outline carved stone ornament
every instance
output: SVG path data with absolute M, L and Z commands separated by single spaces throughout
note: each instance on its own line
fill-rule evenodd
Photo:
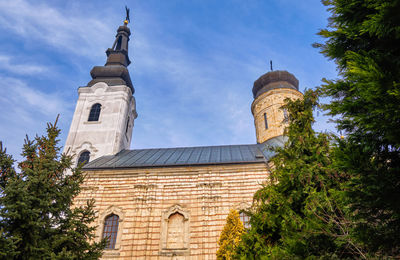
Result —
M 167 256 L 180 256 L 189 255 L 190 246 L 189 237 L 190 239 L 189 224 L 189 212 L 176 203 L 166 211 L 163 214 L 162 218 L 160 248 L 160 255 Z

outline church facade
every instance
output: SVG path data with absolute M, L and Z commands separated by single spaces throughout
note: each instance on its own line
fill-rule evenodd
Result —
M 85 204 L 87 200 L 92 198 L 96 200 L 95 209 L 98 213 L 97 222 L 97 240 L 107 236 L 109 242 L 102 259 L 216 259 L 219 237 L 230 209 L 245 210 L 251 206 L 253 194 L 264 184 L 268 184 L 271 153 L 269 146 L 284 145 L 285 112 L 281 108 L 285 98 L 299 99 L 303 96 L 298 90 L 298 80 L 287 71 L 272 71 L 265 74 L 255 81 L 252 89 L 254 98 L 251 108 L 254 118 L 257 144 L 149 149 L 129 149 L 135 120 L 137 116 L 133 87 L 127 67 L 130 63 L 128 51 L 130 33 L 127 20 L 118 29 L 114 45 L 106 51 L 107 61 L 104 66 L 95 66 L 91 71 L 92 80 L 84 87 L 78 89 L 79 96 L 64 151 L 73 156 L 75 165 L 83 163 L 87 176 L 80 195 L 75 200 L 76 205 Z M 248 217 L 241 212 L 241 220 L 247 225 Z

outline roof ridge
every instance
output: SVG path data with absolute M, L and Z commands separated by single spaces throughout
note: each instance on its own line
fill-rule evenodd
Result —
M 194 148 L 198 148 L 215 147 L 224 147 L 241 146 L 250 146 L 259 145 L 258 143 L 255 143 L 251 144 L 238 144 L 220 145 L 207 145 L 191 146 L 173 147 L 161 147 L 145 148 L 129 149 L 125 149 L 126 151 L 143 150 L 160 149 L 177 149 Z
M 272 146 L 283 146 L 285 139 L 282 137 L 272 139 L 264 143 L 258 144 L 215 145 L 211 146 L 200 146 L 186 147 L 164 148 L 127 149 L 112 156 L 101 157 L 85 165 L 83 169 L 90 169 L 94 170 L 98 169 L 115 168 L 139 168 L 176 166 L 201 165 L 235 164 L 254 163 L 265 163 L 276 153 L 267 147 Z

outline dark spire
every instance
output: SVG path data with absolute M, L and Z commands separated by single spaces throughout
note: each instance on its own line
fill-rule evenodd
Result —
M 131 35 L 130 30 L 127 26 L 127 20 L 125 20 L 123 25 L 118 27 L 116 38 L 113 44 L 112 48 L 108 48 L 106 51 L 107 57 L 107 61 L 105 65 L 118 65 L 118 64 L 122 65 L 126 67 L 131 63 L 128 56 L 128 48 L 129 36 Z
M 128 55 L 128 46 L 129 38 L 131 34 L 129 27 L 127 26 L 129 22 L 129 9 L 126 8 L 127 12 L 127 17 L 124 21 L 123 25 L 119 26 L 114 43 L 113 43 L 112 47 L 106 50 L 107 60 L 105 66 L 95 66 L 91 71 L 92 80 L 86 85 L 89 87 L 99 82 L 106 82 L 109 86 L 118 85 L 124 85 L 128 86 L 131 90 L 133 95 L 134 91 L 134 88 L 132 84 L 128 69 L 127 68 L 131 62 Z

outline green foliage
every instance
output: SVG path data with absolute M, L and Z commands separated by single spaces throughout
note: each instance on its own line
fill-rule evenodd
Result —
M 57 145 L 59 132 L 55 124 L 48 124 L 47 131 L 47 136 L 36 137 L 33 142 L 26 138 L 22 154 L 25 159 L 19 165 L 20 172 L 15 171 L 12 166 L 13 162 L 12 158 L 0 146 L 0 168 L 1 172 L 0 181 L 0 258 L 7 259 L 98 259 L 101 255 L 106 241 L 93 242 L 95 226 L 91 225 L 95 217 L 94 201 L 88 201 L 87 206 L 73 207 L 73 199 L 80 193 L 80 185 L 85 177 L 79 168 L 71 169 L 71 157 L 64 155 L 60 155 L 60 149 Z M 64 174 L 68 168 L 72 174 Z
M 337 80 L 325 80 L 325 84 L 320 89 L 322 94 L 334 100 L 325 106 L 331 116 L 336 116 L 338 128 L 346 133 L 346 139 L 341 142 L 335 152 L 337 159 L 337 167 L 350 174 L 350 179 L 344 188 L 346 192 L 346 205 L 356 213 L 353 220 L 358 225 L 352 232 L 357 241 L 362 244 L 371 255 L 376 257 L 400 255 L 400 174 L 400 47 L 400 0 L 334 0 L 323 2 L 328 6 L 331 13 L 329 28 L 319 33 L 328 40 L 323 44 L 319 44 L 322 53 L 337 63 L 342 78 Z
M 240 219 L 239 214 L 236 210 L 232 209 L 228 215 L 226 221 L 223 231 L 221 233 L 220 238 L 218 244 L 219 244 L 219 248 L 217 252 L 217 259 L 222 260 L 228 260 L 232 259 L 232 257 L 240 241 L 241 236 L 244 232 L 244 228 L 243 224 Z
M 6 153 L 6 149 L 3 149 L 2 143 L 0 141 L 0 200 L 3 193 L 6 184 L 10 176 L 14 176 L 15 172 L 13 166 L 14 161 L 11 156 Z M 7 239 L 5 235 L 5 230 L 0 223 L 0 259 L 4 259 L 7 257 L 11 258 L 15 257 L 16 241 L 15 239 Z M 4 205 L 0 204 L 0 211 L 3 206 Z M 0 214 L 0 221 L 2 216 Z
M 254 203 L 250 222 L 252 227 L 242 236 L 242 241 L 237 251 L 237 258 L 246 259 L 263 259 L 324 258 L 328 259 L 337 258 L 353 258 L 363 254 L 360 248 L 353 243 L 349 234 L 352 224 L 349 220 L 349 212 L 341 207 L 341 183 L 347 179 L 347 175 L 335 170 L 332 153 L 332 137 L 323 133 L 315 133 L 312 128 L 313 119 L 313 109 L 318 106 L 316 93 L 308 89 L 303 100 L 286 100 L 287 104 L 283 107 L 289 112 L 289 124 L 286 135 L 288 139 L 283 147 L 273 148 L 276 154 L 272 160 L 271 178 L 270 183 L 265 184 L 254 196 Z

